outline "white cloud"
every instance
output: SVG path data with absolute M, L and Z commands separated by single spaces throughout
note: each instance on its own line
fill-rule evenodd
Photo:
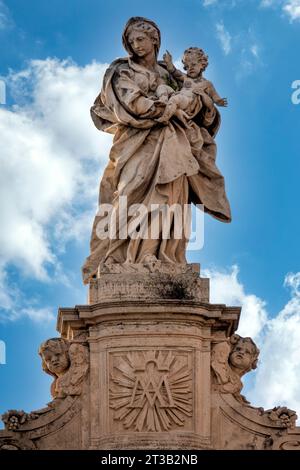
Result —
M 95 130 L 89 116 L 89 108 L 100 87 L 100 80 L 106 66 L 94 63 L 81 68 L 70 62 L 49 59 L 44 61 L 32 61 L 27 69 L 19 73 L 11 73 L 7 80 L 18 104 L 12 109 L 0 109 L 1 155 L 0 207 L 2 227 L 0 235 L 0 251 L 2 263 L 13 263 L 39 279 L 46 279 L 46 264 L 56 261 L 50 235 L 55 233 L 55 228 L 59 223 L 62 232 L 62 223 L 68 211 L 80 221 L 78 206 L 82 207 L 86 202 L 96 201 L 96 194 L 101 168 L 108 155 L 111 138 Z M 24 92 L 31 88 L 28 98 L 24 101 Z M 78 230 L 74 229 L 74 234 L 78 234 Z
M 266 8 L 274 5 L 278 0 L 261 0 L 260 5 L 261 7 Z
M 300 0 L 288 0 L 290 1 L 286 1 L 283 7 L 283 11 L 290 17 L 291 21 L 298 20 L 300 20 Z
M 111 143 L 111 136 L 101 133 L 95 129 L 90 118 L 89 109 L 100 89 L 103 74 L 107 66 L 104 64 L 94 63 L 81 67 L 69 61 L 60 61 L 55 58 L 41 61 L 31 61 L 26 69 L 17 73 L 11 72 L 7 78 L 8 87 L 17 104 L 11 108 L 0 108 L 1 160 L 0 187 L 0 211 L 1 215 L 0 254 L 2 273 L 0 280 L 0 299 L 2 307 L 8 308 L 10 304 L 5 275 L 5 268 L 13 264 L 24 273 L 42 281 L 48 280 L 48 267 L 52 265 L 52 269 L 59 264 L 56 256 L 58 243 L 61 249 L 66 241 L 88 235 L 91 228 L 92 218 L 92 209 L 96 209 L 97 195 L 99 180 L 104 164 L 107 160 Z M 30 318 L 39 317 L 27 309 L 23 314 Z
M 239 63 L 236 69 L 236 77 L 238 80 L 246 77 L 254 73 L 259 67 L 263 67 L 264 63 L 262 57 L 262 47 L 259 43 L 253 30 L 250 27 L 248 30 L 240 33 L 235 39 L 235 51 L 239 59 Z
M 250 51 L 253 56 L 258 59 L 259 57 L 259 48 L 258 44 L 252 44 L 254 45 L 250 46 Z
M 300 0 L 257 0 L 259 7 L 264 8 L 278 8 L 282 11 L 289 17 L 291 21 L 300 20 Z M 217 3 L 220 7 L 227 8 L 233 8 L 239 4 L 243 4 L 246 0 L 227 0 L 222 2 L 218 2 L 218 0 L 203 0 L 203 6 L 208 7 L 212 5 L 217 5 Z
M 234 265 L 230 271 L 206 270 L 204 272 L 204 276 L 211 279 L 210 283 L 211 287 L 210 292 L 210 301 L 213 303 L 223 303 L 232 306 L 242 306 L 242 313 L 239 328 L 239 334 L 246 336 L 250 336 L 254 339 L 259 339 L 262 331 L 267 321 L 266 303 L 258 297 L 252 294 L 247 294 L 244 287 L 238 279 L 238 267 Z
M 230 9 L 235 8 L 240 2 L 241 4 L 246 1 L 244 0 L 220 0 L 222 1 L 216 0 L 203 0 L 203 2 L 202 2 L 204 7 L 208 7 L 213 6 L 211 5 L 217 6 L 221 9 Z
M 3 266 L 0 265 L 0 323 L 10 321 L 15 321 L 21 318 L 26 318 L 36 323 L 47 323 L 54 322 L 55 316 L 52 308 L 48 307 L 41 308 L 37 307 L 37 300 L 33 298 L 28 298 L 27 294 L 22 293 L 18 286 L 13 283 L 11 279 L 9 280 L 6 272 Z
M 3 267 L 3 266 L 0 265 L 0 305 L 3 309 L 7 311 L 10 310 L 13 306 L 13 294 L 12 289 L 8 289 L 7 275 Z
M 182 60 L 183 59 L 179 58 L 174 61 L 174 65 L 175 67 L 183 72 L 184 72 L 184 70 Z
M 252 74 L 256 71 L 259 66 L 263 66 L 263 63 L 261 59 L 261 53 L 260 55 L 261 50 L 260 46 L 255 42 L 249 45 L 249 43 L 251 40 L 252 33 L 248 31 L 249 33 L 242 35 L 244 39 L 240 38 L 242 43 L 246 46 L 241 48 L 239 52 L 240 57 L 240 61 L 238 66 L 236 70 L 236 79 L 243 79 L 248 76 Z
M 231 52 L 232 60 L 236 62 L 236 69 L 235 78 L 238 80 L 252 74 L 258 67 L 263 65 L 262 54 L 261 55 L 262 48 L 256 37 L 255 31 L 250 27 L 246 30 L 241 31 L 237 34 L 233 35 L 226 29 L 223 21 L 216 23 L 216 32 L 217 38 L 225 55 L 228 56 Z M 233 3 L 231 3 L 231 7 L 234 7 Z
M 217 3 L 218 0 L 203 0 L 203 6 L 206 7 Z
M 3 0 L 0 0 L 0 30 L 3 30 L 11 26 L 12 26 L 13 23 L 11 19 L 10 13 L 8 8 L 5 4 Z
M 268 7 L 279 8 L 289 17 L 291 21 L 300 20 L 300 0 L 261 0 L 260 5 L 261 7 L 268 8 Z
M 279 8 L 283 13 L 289 17 L 292 22 L 296 20 L 300 20 L 300 0 L 257 0 L 258 6 L 261 8 L 272 8 L 274 9 Z M 235 7 L 240 4 L 241 6 L 246 0 L 227 0 L 222 2 L 218 2 L 218 0 L 203 0 L 203 7 L 209 7 L 213 5 L 218 5 L 223 8 L 228 9 Z
M 266 407 L 270 407 L 279 402 L 294 409 L 300 413 L 300 333 L 300 273 L 287 275 L 285 281 L 285 285 L 291 289 L 291 298 L 277 316 L 269 321 L 264 336 L 264 343 L 261 349 L 261 364 L 257 372 L 255 384 L 253 388 L 250 392 L 250 397 L 254 403 L 263 402 Z
M 37 308 L 29 307 L 31 308 L 27 308 L 23 309 L 20 313 L 20 316 L 29 318 L 32 321 L 36 323 L 49 323 L 54 321 L 55 320 L 55 316 L 53 310 L 50 308 Z
M 230 34 L 225 28 L 223 22 L 219 22 L 216 24 L 217 36 L 221 44 L 221 46 L 226 56 L 227 55 L 231 52 L 231 44 L 232 38 Z
M 295 274 L 291 273 L 286 276 L 284 285 L 292 291 L 290 299 L 280 312 L 273 319 L 267 313 L 265 301 L 254 295 L 246 293 L 244 286 L 239 280 L 237 266 L 228 271 L 208 270 L 203 273 L 211 278 L 211 302 L 242 306 L 241 318 L 238 333 L 244 336 L 251 336 L 257 343 L 261 351 L 258 369 L 253 376 L 253 380 L 248 385 L 247 397 L 254 405 L 269 408 L 279 405 L 285 405 L 295 410 L 300 414 L 300 291 L 300 272 Z

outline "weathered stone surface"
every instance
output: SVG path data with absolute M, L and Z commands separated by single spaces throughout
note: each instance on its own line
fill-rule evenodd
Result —
M 140 264 L 154 259 L 179 265 L 186 262 L 185 254 L 189 236 L 190 218 L 183 216 L 180 224 L 175 227 L 177 219 L 174 214 L 170 216 L 170 224 L 165 232 L 164 227 L 167 217 L 160 217 L 158 207 L 170 208 L 176 206 L 184 212 L 191 203 L 202 204 L 205 211 L 222 222 L 231 222 L 230 206 L 226 197 L 224 179 L 216 164 L 216 148 L 215 138 L 221 123 L 220 114 L 216 106 L 227 106 L 227 100 L 219 97 L 211 82 L 202 77 L 208 63 L 208 58 L 202 49 L 193 47 L 186 50 L 183 57 L 186 75 L 174 68 L 170 55 L 165 54 L 163 63 L 157 60 L 161 41 L 160 30 L 154 22 L 140 17 L 134 17 L 127 22 L 123 34 L 123 44 L 130 57 L 115 60 L 106 71 L 102 88 L 91 109 L 91 115 L 97 130 L 114 134 L 114 143 L 101 181 L 99 201 L 106 207 L 98 211 L 94 221 L 91 239 L 91 252 L 83 267 L 84 282 L 89 283 L 104 264 Z M 136 216 L 137 204 L 145 209 Z M 124 210 L 123 198 L 132 210 Z M 111 210 L 107 213 L 107 204 Z
M 82 384 L 84 377 L 88 371 L 89 365 L 88 350 L 86 346 L 75 341 L 71 343 L 66 341 L 62 338 L 53 338 L 46 341 L 40 346 L 39 353 L 42 358 L 42 362 L 43 370 L 55 378 L 55 379 L 51 387 L 51 391 L 53 398 L 63 398 L 70 395 L 73 396 L 80 395 L 82 390 Z
M 13 410 L 4 415 L 6 430 L 0 432 L 0 448 L 9 449 L 251 449 L 300 449 L 300 428 L 295 427 L 296 413 L 284 407 L 277 407 L 272 410 L 252 407 L 241 394 L 242 386 L 241 377 L 257 365 L 259 350 L 250 338 L 243 338 L 235 334 L 238 324 L 240 308 L 211 304 L 202 300 L 180 298 L 156 298 L 145 300 L 105 300 L 69 309 L 60 309 L 57 326 L 62 338 L 51 339 L 42 344 L 40 351 L 44 370 L 54 376 L 52 391 L 54 399 L 46 408 L 29 413 Z M 129 273 L 102 273 L 99 280 L 116 276 L 121 284 L 127 282 Z M 152 276 L 153 283 L 162 283 L 159 273 L 142 273 L 141 276 Z M 189 270 L 183 276 L 195 276 Z
M 241 377 L 252 369 L 256 369 L 259 354 L 259 350 L 251 338 L 243 338 L 236 334 L 234 334 L 229 338 L 224 341 L 224 340 L 218 338 L 218 342 L 213 344 L 212 349 L 212 361 L 211 365 L 215 376 L 215 389 L 223 393 L 230 393 L 234 395 L 240 400 L 248 403 L 240 393 L 243 387 L 241 380 Z
M 89 285 L 89 291 L 88 304 L 94 304 L 102 302 L 121 300 L 144 301 L 171 299 L 182 300 L 195 300 L 204 302 L 208 302 L 209 298 L 209 279 L 199 277 L 200 265 L 176 265 L 168 263 L 161 263 L 160 261 L 150 264 L 128 264 L 118 265 L 114 264 L 109 267 L 105 267 L 99 272 L 97 279 L 92 279 Z
M 209 280 L 199 277 L 199 266 L 186 264 L 185 253 L 188 237 L 184 230 L 180 239 L 175 236 L 175 215 L 171 220 L 170 237 L 164 237 L 162 214 L 152 221 L 153 205 L 178 206 L 182 209 L 188 202 L 202 203 L 206 212 L 225 222 L 231 219 L 223 178 L 215 164 L 216 152 L 215 138 L 220 122 L 220 116 L 215 106 L 226 106 L 227 102 L 202 75 L 208 63 L 204 51 L 194 47 L 186 50 L 184 56 L 186 75 L 175 69 L 170 54 L 165 54 L 165 64 L 158 63 L 157 56 L 160 45 L 160 31 L 152 21 L 137 17 L 130 19 L 124 30 L 123 44 L 131 57 L 114 61 L 105 74 L 102 91 L 91 110 L 94 123 L 98 129 L 116 134 L 109 161 L 101 182 L 100 200 L 113 206 L 108 222 L 98 213 L 92 230 L 91 253 L 83 269 L 84 281 L 89 283 L 88 304 L 59 310 L 57 328 L 61 336 L 44 342 L 39 349 L 43 370 L 54 378 L 51 390 L 53 399 L 45 408 L 28 413 L 22 410 L 10 410 L 2 416 L 6 429 L 0 432 L 0 450 L 33 449 L 181 449 L 300 450 L 300 428 L 295 426 L 296 413 L 280 405 L 270 410 L 252 407 L 243 395 L 241 377 L 257 366 L 259 351 L 252 339 L 236 335 L 241 308 L 209 303 Z M 139 222 L 138 236 L 134 237 L 132 231 L 122 238 L 120 233 L 131 225 L 137 214 L 121 212 L 122 196 L 128 198 L 130 203 L 142 203 L 147 210 Z M 116 213 L 119 217 L 115 237 L 101 239 L 97 231 L 99 226 L 114 225 Z M 150 221 L 150 228 L 158 228 L 158 237 L 142 238 L 143 224 Z

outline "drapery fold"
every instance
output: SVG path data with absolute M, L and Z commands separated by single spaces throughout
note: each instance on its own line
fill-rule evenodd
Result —
M 215 164 L 216 154 L 216 145 L 214 139 L 220 124 L 220 115 L 215 107 L 208 109 L 204 107 L 199 96 L 187 125 L 176 118 L 172 118 L 167 126 L 159 124 L 155 121 L 159 111 L 159 103 L 155 95 L 156 87 L 166 79 L 167 71 L 159 65 L 156 73 L 152 72 L 128 59 L 118 59 L 107 69 L 103 82 L 103 87 L 91 110 L 91 115 L 96 127 L 100 130 L 114 134 L 113 145 L 110 152 L 108 164 L 104 172 L 100 185 L 99 204 L 110 203 L 118 213 L 120 197 L 127 196 L 127 208 L 134 204 L 144 204 L 149 211 L 147 218 L 148 224 L 152 205 L 166 204 L 170 206 L 174 204 L 184 205 L 190 203 L 203 204 L 204 210 L 223 222 L 230 222 L 231 218 L 229 204 L 225 193 L 224 178 Z M 110 256 L 117 263 L 132 262 L 141 262 L 146 255 L 152 254 L 162 261 L 184 263 L 185 259 L 185 248 L 188 241 L 184 235 L 181 240 L 171 238 L 166 240 L 161 237 L 155 240 L 133 239 L 129 237 L 122 239 L 118 238 L 118 233 L 131 222 L 132 216 L 123 214 L 118 218 L 117 235 L 116 239 L 99 239 L 96 228 L 102 216 L 97 215 L 94 221 L 91 240 L 91 253 L 83 267 L 83 278 L 86 283 L 97 271 L 99 264 Z M 161 222 L 158 230 L 162 230 Z

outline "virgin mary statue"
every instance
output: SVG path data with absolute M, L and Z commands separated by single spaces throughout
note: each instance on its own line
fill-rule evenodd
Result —
M 114 138 L 107 165 L 100 184 L 99 205 L 110 205 L 113 209 L 111 214 L 119 212 L 115 237 L 100 237 L 97 228 L 103 224 L 103 215 L 100 210 L 95 218 L 90 244 L 91 252 L 83 267 L 84 282 L 88 283 L 91 278 L 96 276 L 100 264 L 127 263 L 146 263 L 158 260 L 168 263 L 186 264 L 185 252 L 188 240 L 186 236 L 174 237 L 171 219 L 170 237 L 162 237 L 162 223 L 157 218 L 158 236 L 154 237 L 130 236 L 130 230 L 126 237 L 120 235 L 131 223 L 136 215 L 128 210 L 120 212 L 121 201 L 126 200 L 128 209 L 138 204 L 148 209 L 139 223 L 141 227 L 145 221 L 151 224 L 149 217 L 153 207 L 193 204 L 202 204 L 205 211 L 223 222 L 230 222 L 231 218 L 229 205 L 225 192 L 224 179 L 215 163 L 216 155 L 215 137 L 220 124 L 220 115 L 215 106 L 207 108 L 199 94 L 193 115 L 183 117 L 178 113 L 170 118 L 169 122 L 162 124 L 157 121 L 163 114 L 166 104 L 157 97 L 156 92 L 159 85 L 172 83 L 172 79 L 163 63 L 157 60 L 161 39 L 160 31 L 155 23 L 142 17 L 133 17 L 127 22 L 123 34 L 123 44 L 129 57 L 115 60 L 105 72 L 102 89 L 91 109 L 91 114 L 94 124 L 99 130 L 114 134 Z

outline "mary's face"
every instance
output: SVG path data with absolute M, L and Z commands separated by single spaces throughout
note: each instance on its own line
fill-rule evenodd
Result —
M 153 41 L 146 33 L 137 31 L 133 31 L 129 34 L 128 39 L 128 41 L 135 55 L 139 57 L 144 57 L 154 51 L 154 45 Z

